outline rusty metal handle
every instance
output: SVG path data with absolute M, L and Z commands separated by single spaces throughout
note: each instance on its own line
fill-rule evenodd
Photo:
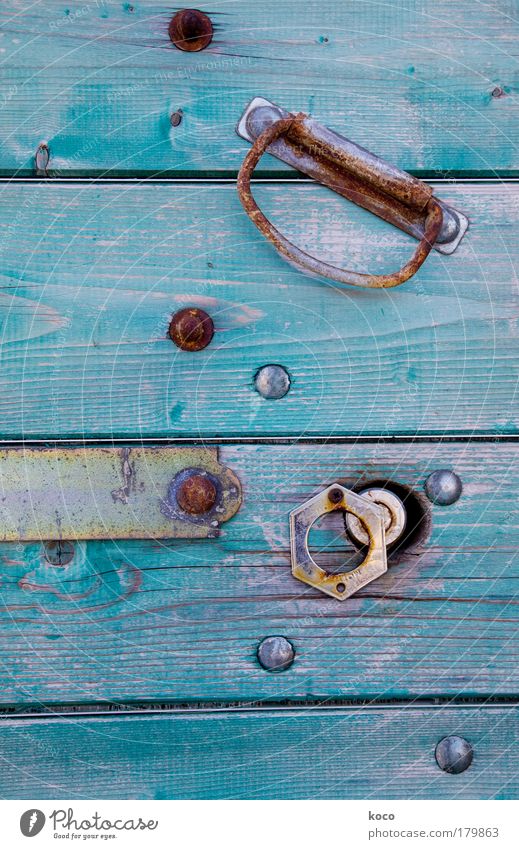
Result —
M 300 270 L 313 276 L 324 277 L 339 283 L 372 288 L 387 288 L 397 286 L 411 278 L 421 266 L 429 254 L 438 236 L 442 225 L 443 215 L 440 204 L 432 196 L 428 201 L 425 211 L 426 213 L 424 233 L 412 257 L 398 272 L 387 275 L 372 275 L 339 268 L 316 258 L 301 250 L 280 233 L 261 211 L 252 195 L 250 184 L 251 177 L 258 162 L 271 143 L 287 133 L 299 121 L 306 116 L 300 115 L 292 115 L 274 122 L 258 136 L 246 156 L 238 174 L 237 187 L 240 200 L 246 212 L 258 229 L 273 245 L 283 258 Z

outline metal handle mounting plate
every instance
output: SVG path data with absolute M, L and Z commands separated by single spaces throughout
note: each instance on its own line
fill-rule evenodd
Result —
M 290 517 L 290 531 L 292 574 L 299 580 L 339 600 L 345 600 L 358 590 L 383 574 L 387 571 L 387 563 L 385 533 L 385 514 L 383 508 L 369 498 L 359 495 L 336 482 L 291 512 Z M 362 563 L 350 571 L 334 574 L 326 572 L 313 560 L 308 547 L 308 535 L 313 524 L 323 515 L 337 509 L 350 513 L 359 520 L 369 538 L 368 551 Z
M 358 286 L 385 287 L 398 285 L 411 277 L 424 261 L 431 249 L 448 254 L 455 250 L 468 226 L 466 217 L 434 197 L 432 187 L 388 163 L 356 144 L 323 126 L 304 114 L 294 115 L 258 96 L 249 104 L 237 126 L 237 134 L 254 145 L 242 164 L 238 178 L 238 190 L 242 204 L 254 223 L 285 259 L 306 273 Z M 336 192 L 393 224 L 418 239 L 420 243 L 413 257 L 400 271 L 390 275 L 369 275 L 337 268 L 307 254 L 288 241 L 265 217 L 254 200 L 250 188 L 250 178 L 259 159 L 265 151 L 327 186 Z
M 218 463 L 218 448 L 178 447 L 96 447 L 77 448 L 9 448 L 0 451 L 0 541 L 155 538 L 203 538 L 217 536 L 220 524 L 233 517 L 241 503 L 241 484 L 234 472 Z M 206 511 L 188 512 L 179 505 L 179 493 L 186 480 L 210 488 L 212 502 Z M 197 492 L 189 493 L 195 509 L 201 504 Z

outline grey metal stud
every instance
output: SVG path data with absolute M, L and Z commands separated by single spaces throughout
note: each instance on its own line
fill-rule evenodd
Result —
M 289 391 L 291 382 L 289 374 L 283 366 L 274 364 L 261 367 L 256 374 L 254 380 L 254 385 L 256 390 L 263 398 L 270 399 L 279 399 L 285 396 Z
M 264 638 L 258 646 L 257 653 L 258 660 L 262 667 L 268 671 L 275 672 L 279 672 L 284 671 L 290 667 L 294 661 L 295 653 L 293 645 L 283 636 L 276 635 Z
M 446 506 L 452 504 L 458 500 L 462 492 L 462 482 L 458 475 L 453 471 L 446 469 L 441 469 L 433 472 L 427 479 L 425 483 L 425 492 L 430 501 L 438 505 Z
M 435 756 L 438 766 L 444 771 L 451 774 L 458 774 L 465 771 L 471 765 L 473 758 L 473 749 L 469 742 L 465 739 L 459 736 L 448 736 L 439 741 L 436 747 Z

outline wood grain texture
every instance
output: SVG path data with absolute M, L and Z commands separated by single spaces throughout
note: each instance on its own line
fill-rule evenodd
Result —
M 168 714 L 9 719 L 1 720 L 0 796 L 9 799 L 315 799 L 516 799 L 519 793 L 518 707 L 394 707 L 332 710 L 230 712 L 220 711 Z M 438 769 L 434 755 L 437 742 L 452 733 L 466 737 L 474 748 L 474 760 L 468 771 L 452 776 Z
M 223 527 L 219 539 L 204 541 L 143 541 L 76 543 L 76 557 L 66 569 L 48 566 L 39 545 L 1 544 L 0 662 L 3 668 L 1 704 L 159 701 L 270 700 L 511 695 L 519 693 L 519 668 L 517 595 L 519 524 L 517 509 L 517 450 L 515 445 L 478 443 L 358 445 L 229 446 L 220 448 L 220 460 L 239 474 L 245 498 L 240 512 Z M 334 600 L 291 578 L 287 513 L 321 488 L 338 479 L 353 483 L 389 478 L 421 492 L 425 478 L 434 468 L 453 467 L 463 480 L 463 495 L 456 505 L 432 508 L 432 534 L 396 561 L 392 560 L 389 572 L 343 603 Z M 255 660 L 258 642 L 269 634 L 283 634 L 294 643 L 297 658 L 291 668 L 280 674 L 267 673 Z M 327 560 L 346 548 L 339 523 L 319 532 L 311 541 Z
M 65 4 L 57 0 L 27 4 L 24 0 L 4 0 L 0 13 L 3 71 L 0 88 L 2 139 L 0 166 L 3 173 L 32 174 L 37 146 L 45 141 L 51 150 L 50 174 L 235 173 L 248 146 L 234 134 L 234 126 L 252 96 L 264 95 L 289 110 L 311 112 L 323 122 L 402 167 L 420 172 L 514 174 L 519 162 L 516 110 L 518 85 L 516 44 L 519 32 L 516 6 L 508 0 L 437 2 L 394 3 L 315 0 L 302 5 L 296 0 L 274 0 L 201 3 L 216 27 L 213 43 L 202 53 L 187 54 L 173 47 L 166 32 L 175 7 L 159 2 Z M 268 156 L 260 166 L 263 172 L 288 170 Z M 181 124 L 172 127 L 170 115 L 182 110 Z
M 0 379 L 0 434 L 3 438 L 237 436 L 517 433 L 517 291 L 519 188 L 515 184 L 438 186 L 438 194 L 470 216 L 470 229 L 457 252 L 449 258 L 433 253 L 414 279 L 395 290 L 369 291 L 329 285 L 294 272 L 259 234 L 241 209 L 234 185 L 20 184 L 3 185 L 0 209 Z M 263 207 L 298 245 L 336 263 L 362 270 L 392 271 L 409 258 L 414 240 L 320 186 L 259 186 L 255 192 Z M 202 352 L 188 353 L 177 349 L 166 335 L 172 312 L 195 304 L 212 314 L 216 330 L 212 344 Z M 256 370 L 269 362 L 286 366 L 293 380 L 290 392 L 281 400 L 263 400 L 252 387 Z

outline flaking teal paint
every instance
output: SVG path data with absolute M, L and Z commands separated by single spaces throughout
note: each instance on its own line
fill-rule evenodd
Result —
M 519 784 L 513 745 L 518 721 L 517 706 L 429 708 L 397 705 L 386 708 L 298 711 L 202 711 L 190 714 L 83 716 L 2 721 L 2 754 L 10 767 L 0 772 L 0 794 L 5 798 L 34 798 L 33 786 L 38 786 L 40 799 L 221 799 L 516 799 L 519 793 Z M 451 733 L 458 734 L 462 728 L 476 751 L 472 766 L 460 775 L 448 775 L 437 767 L 433 754 L 438 740 Z M 321 826 L 322 837 L 337 835 L 335 819 L 329 832 L 327 823 Z
M 310 1 L 289 0 L 202 5 L 216 25 L 211 48 L 194 56 L 174 50 L 166 35 L 172 8 L 150 0 L 67 8 L 57 0 L 29 5 L 22 0 L 5 0 L 0 8 L 3 72 L 0 82 L 0 175 L 32 177 L 39 144 L 49 144 L 51 182 L 0 186 L 0 436 L 8 438 L 229 436 L 451 434 L 516 434 L 517 190 L 511 185 L 440 187 L 439 192 L 470 217 L 470 230 L 454 258 L 431 256 L 416 278 L 396 293 L 339 291 L 294 273 L 274 254 L 241 213 L 233 185 L 69 185 L 56 181 L 70 176 L 234 176 L 249 146 L 235 136 L 234 125 L 250 97 L 261 94 L 289 109 L 305 111 L 400 166 L 423 175 L 503 177 L 518 175 L 517 71 L 510 45 L 519 32 L 506 0 L 474 5 L 471 0 L 405 3 Z M 3 668 L 1 706 L 121 702 L 407 698 L 512 696 L 519 691 L 515 605 L 517 573 L 516 452 L 510 444 L 336 445 L 226 446 L 221 454 L 239 473 L 245 488 L 244 508 L 217 539 L 207 543 L 133 541 L 78 544 L 71 565 L 63 570 L 44 563 L 40 545 L 0 545 L 0 658 Z M 13 798 L 118 798 L 416 798 L 517 798 L 516 708 L 445 707 L 432 711 L 407 705 L 402 709 L 275 712 L 3 720 L 0 729 L 0 795 Z M 462 499 L 450 508 L 433 508 L 433 532 L 426 544 L 344 605 L 304 590 L 290 577 L 287 516 L 290 508 L 336 477 L 396 477 L 420 490 L 427 471 L 454 464 L 465 482 Z M 264 206 L 299 244 L 348 266 L 394 269 L 410 247 L 405 237 L 315 186 L 267 186 L 256 191 Z M 164 336 L 172 310 L 196 303 L 216 316 L 215 344 L 201 355 L 179 355 Z M 439 772 L 432 755 L 438 738 L 460 732 L 475 746 L 475 764 L 461 777 Z M 297 649 L 295 666 L 280 676 L 269 675 L 256 664 L 256 643 L 269 633 L 286 633 Z M 282 402 L 262 402 L 251 386 L 256 369 L 276 361 L 290 369 L 293 389 Z M 341 529 L 337 526 L 315 537 L 335 557 Z M 266 155 L 258 174 L 296 176 Z M 169 116 L 181 108 L 184 119 L 173 128 Z
M 518 625 L 515 596 L 519 570 L 519 519 L 516 496 L 518 475 L 515 446 L 479 443 L 361 444 L 350 445 L 221 446 L 219 459 L 240 477 L 245 495 L 242 510 L 223 527 L 219 538 L 203 542 L 143 540 L 77 544 L 75 560 L 65 569 L 47 565 L 40 545 L 1 544 L 0 663 L 4 671 L 0 704 L 64 704 L 87 702 L 169 702 L 411 698 L 508 696 L 519 690 L 519 658 L 514 634 Z M 288 513 L 335 479 L 356 483 L 391 478 L 423 494 L 424 480 L 435 468 L 455 468 L 463 482 L 463 496 L 453 506 L 432 508 L 432 534 L 397 562 L 391 561 L 388 573 L 343 603 L 330 599 L 294 580 L 290 568 Z M 267 674 L 256 661 L 257 644 L 268 634 L 283 634 L 295 645 L 296 659 L 291 669 L 277 675 Z M 333 558 L 346 546 L 339 514 L 333 526 L 313 540 Z
M 0 396 L 0 434 L 5 438 L 262 436 L 517 433 L 518 410 L 516 402 L 518 339 L 514 319 L 517 301 L 514 266 L 519 262 L 517 235 L 519 188 L 514 184 L 437 186 L 438 193 L 470 216 L 470 228 L 457 252 L 449 258 L 432 253 L 416 277 L 396 290 L 371 292 L 326 284 L 293 271 L 258 233 L 240 207 L 235 186 L 194 183 L 174 185 L 10 183 L 2 187 L 0 209 L 2 260 L 0 268 L 1 375 L 4 389 Z M 398 268 L 411 253 L 411 238 L 320 186 L 259 186 L 255 192 L 263 207 L 297 244 L 341 265 L 372 271 Z M 188 354 L 175 347 L 166 335 L 170 317 L 180 307 L 198 305 L 212 315 L 216 330 L 212 344 L 202 352 Z M 278 362 L 292 374 L 292 389 L 282 400 L 264 400 L 254 391 L 253 379 L 259 367 Z
M 142 0 L 130 13 L 123 3 L 75 7 L 67 17 L 59 0 L 29 5 L 22 0 L 4 0 L 0 9 L 3 73 L 0 84 L 1 125 L 0 172 L 7 174 L 32 174 L 34 153 L 40 141 L 48 142 L 51 152 L 50 172 L 57 176 L 93 174 L 235 174 L 248 146 L 234 135 L 234 126 L 248 100 L 260 94 L 291 110 L 310 111 L 323 122 L 401 166 L 421 173 L 516 174 L 519 160 L 516 109 L 518 75 L 511 44 L 519 29 L 506 0 L 490 0 L 475 9 L 471 0 L 436 0 L 433 13 L 425 0 L 410 4 L 327 0 L 302 4 L 297 0 L 201 4 L 215 25 L 215 36 L 208 50 L 191 54 L 174 49 L 166 32 L 174 8 L 154 0 Z M 286 174 L 286 167 L 265 156 L 259 171 Z M 185 111 L 181 125 L 172 128 L 168 116 L 180 108 Z M 491 97 L 496 84 L 502 86 L 505 97 Z

